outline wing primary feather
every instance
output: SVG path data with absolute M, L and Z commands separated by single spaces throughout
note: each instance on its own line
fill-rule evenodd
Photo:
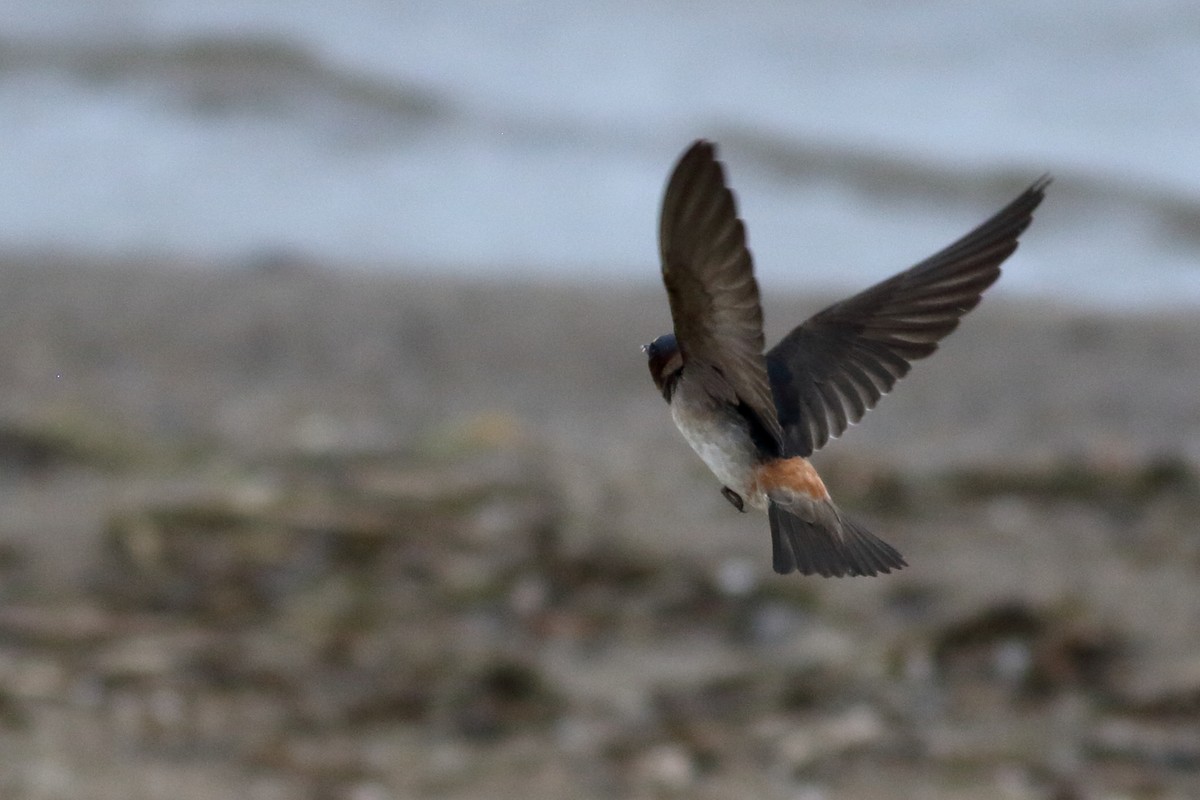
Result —
M 808 456 L 856 422 L 908 373 L 912 363 L 935 353 L 941 340 L 957 329 L 962 317 L 980 303 L 983 294 L 1001 275 L 1001 263 L 1017 249 L 1019 236 L 1027 229 L 1051 179 L 1044 175 L 1005 207 L 964 236 L 918 264 L 816 314 L 784 337 L 766 356 L 778 416 L 783 422 L 786 454 Z

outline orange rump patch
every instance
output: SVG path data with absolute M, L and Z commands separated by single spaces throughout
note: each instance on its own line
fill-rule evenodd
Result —
M 805 458 L 795 457 L 766 463 L 758 467 L 756 478 L 760 489 L 768 494 L 778 489 L 786 489 L 806 495 L 816 500 L 828 500 L 830 496 L 815 468 Z

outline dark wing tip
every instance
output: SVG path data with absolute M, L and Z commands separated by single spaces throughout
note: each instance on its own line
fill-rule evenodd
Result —
M 717 162 L 717 149 L 715 144 L 709 140 L 701 138 L 694 141 L 684 152 L 680 157 L 673 172 L 687 171 L 692 165 L 704 162 Z
M 716 146 L 707 140 L 699 138 L 690 145 L 679 158 L 671 172 L 663 197 L 659 223 L 659 240 L 665 274 L 674 267 L 673 258 L 694 257 L 695 253 L 676 253 L 678 245 L 695 249 L 701 242 L 695 234 L 705 230 L 705 225 L 720 211 L 736 219 L 736 214 L 731 193 L 726 184 L 723 167 L 716 157 Z M 679 233 L 690 228 L 694 229 L 689 241 L 678 243 Z
M 979 227 L 983 229 L 991 222 L 1009 216 L 1018 224 L 1010 231 L 1014 240 L 1026 229 L 1032 220 L 1033 213 L 1039 206 L 1043 200 L 1047 189 L 1053 181 L 1053 177 L 1048 173 L 1044 173 L 1006 207 L 993 218 Z M 973 231 L 964 238 L 965 240 L 978 231 Z

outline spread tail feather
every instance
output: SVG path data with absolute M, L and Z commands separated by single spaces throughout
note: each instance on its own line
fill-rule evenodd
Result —
M 873 576 L 908 566 L 898 551 L 863 528 L 843 517 L 830 505 L 831 514 L 820 514 L 811 522 L 791 513 L 772 502 L 768 511 L 772 538 L 773 566 L 777 573 L 786 574 L 796 571 L 806 575 L 817 574 L 826 577 Z

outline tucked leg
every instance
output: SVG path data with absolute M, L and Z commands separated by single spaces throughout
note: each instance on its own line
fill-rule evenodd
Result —
M 722 487 L 721 494 L 740 512 L 745 512 L 744 503 L 743 499 L 739 494 L 727 487 Z

